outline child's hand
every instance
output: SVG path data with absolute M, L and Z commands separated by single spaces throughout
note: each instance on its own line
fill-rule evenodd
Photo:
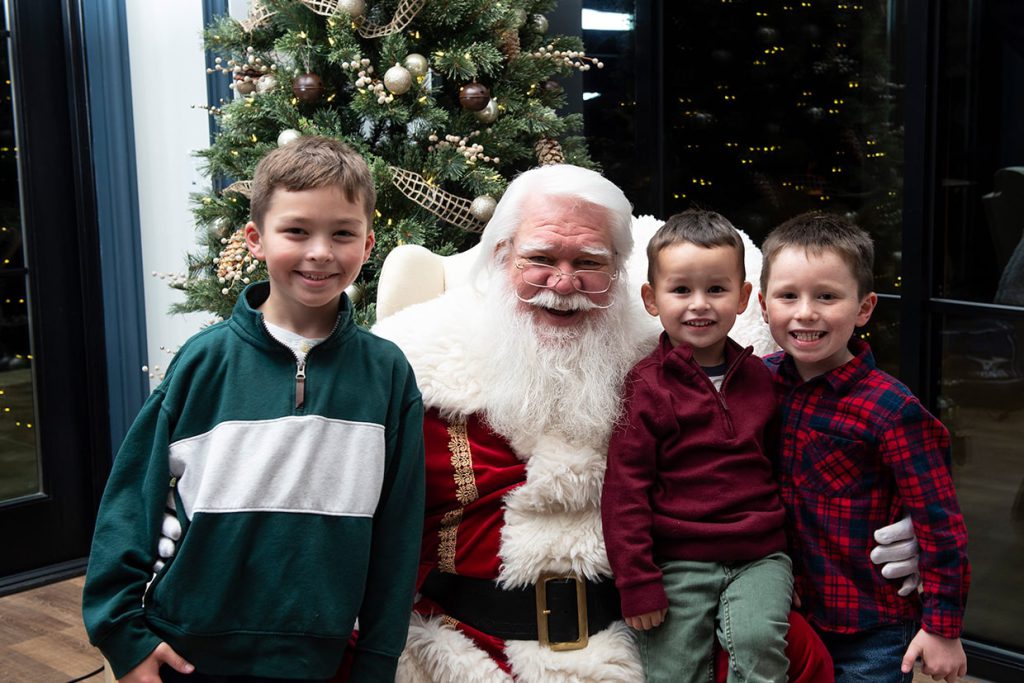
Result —
M 654 611 L 631 617 L 625 617 L 626 623 L 631 627 L 637 630 L 649 630 L 658 626 L 663 622 L 668 608 Z
M 194 670 L 194 666 L 188 662 L 171 648 L 167 643 L 161 642 L 146 658 L 119 680 L 120 683 L 161 683 L 159 672 L 161 665 L 165 664 L 183 674 L 191 674 Z
M 936 681 L 945 679 L 948 683 L 952 683 L 966 674 L 966 657 L 960 639 L 949 639 L 920 630 L 911 642 L 903 659 L 901 669 L 904 674 L 912 670 L 915 661 L 919 656 L 922 661 L 922 673 L 929 675 Z

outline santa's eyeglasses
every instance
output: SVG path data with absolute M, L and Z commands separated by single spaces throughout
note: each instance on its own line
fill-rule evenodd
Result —
M 514 264 L 521 273 L 522 280 L 528 285 L 544 288 L 554 288 L 563 277 L 570 277 L 574 288 L 579 292 L 586 294 L 599 294 L 606 293 L 618 276 L 618 272 L 609 273 L 604 271 L 583 269 L 567 273 L 554 266 L 529 261 L 522 259 L 517 259 Z

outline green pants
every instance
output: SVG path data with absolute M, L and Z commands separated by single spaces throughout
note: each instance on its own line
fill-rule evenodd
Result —
M 793 586 L 791 561 L 786 554 L 778 552 L 752 562 L 733 565 L 691 561 L 668 561 L 661 565 L 669 606 L 665 620 L 659 627 L 639 633 L 639 644 L 648 683 L 713 682 L 713 639 L 715 635 L 729 654 L 728 683 L 750 682 L 783 683 L 787 680 L 788 661 L 784 653 Z

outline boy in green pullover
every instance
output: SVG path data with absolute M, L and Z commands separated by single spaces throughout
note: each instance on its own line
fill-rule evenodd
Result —
M 182 347 L 131 428 L 115 460 L 99 512 L 83 598 L 83 613 L 88 634 L 122 682 L 327 681 L 337 672 L 358 616 L 358 638 L 350 653 L 352 681 L 391 681 L 405 641 L 413 596 L 424 507 L 422 404 L 411 367 L 396 346 L 355 326 L 345 289 L 354 281 L 374 244 L 375 187 L 364 159 L 342 143 L 326 138 L 304 137 L 268 153 L 257 166 L 252 189 L 251 220 L 244 229 L 252 256 L 266 262 L 270 280 L 247 286 L 229 319 L 199 332 Z M 182 532 L 174 555 L 153 575 L 168 487 Z

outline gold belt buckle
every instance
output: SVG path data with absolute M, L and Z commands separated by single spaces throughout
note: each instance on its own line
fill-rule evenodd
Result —
M 588 625 L 586 591 L 586 584 L 573 575 L 545 572 L 540 575 L 536 583 L 535 591 L 536 595 L 536 607 L 538 630 L 538 640 L 540 644 L 549 648 L 554 651 L 566 651 L 584 649 L 588 643 Z M 547 597 L 546 592 L 547 582 L 553 580 L 571 580 L 575 582 L 576 588 L 578 628 L 578 640 L 554 642 L 550 642 L 548 625 L 550 610 L 547 606 Z

